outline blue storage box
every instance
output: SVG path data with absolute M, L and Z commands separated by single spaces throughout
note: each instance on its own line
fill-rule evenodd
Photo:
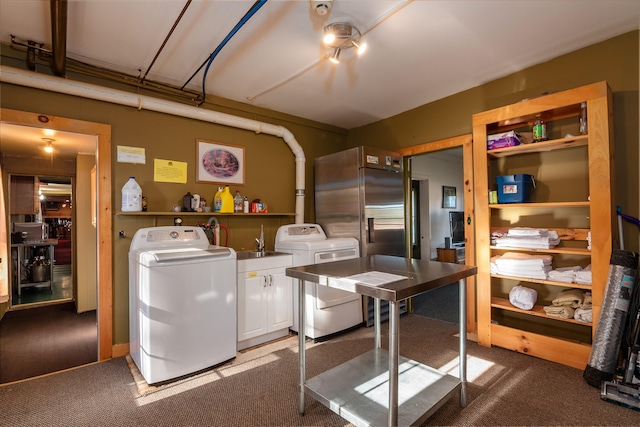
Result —
M 533 175 L 523 174 L 514 174 L 516 175 L 496 176 L 498 195 L 498 203 L 519 203 L 528 202 L 535 187 L 535 181 Z

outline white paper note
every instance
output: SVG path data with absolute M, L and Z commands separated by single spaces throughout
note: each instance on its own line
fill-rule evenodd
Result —
M 407 279 L 406 276 L 397 275 L 378 271 L 373 271 L 346 277 L 340 280 L 346 280 L 366 285 L 373 286 L 380 286 L 385 284 L 402 280 Z

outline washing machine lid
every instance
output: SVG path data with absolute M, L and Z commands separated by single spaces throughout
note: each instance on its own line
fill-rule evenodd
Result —
M 141 265 L 150 267 L 155 266 L 174 264 L 184 264 L 200 262 L 213 262 L 228 259 L 236 259 L 236 252 L 231 248 L 211 246 L 207 249 L 189 248 L 164 249 L 147 251 L 139 253 L 138 260 Z

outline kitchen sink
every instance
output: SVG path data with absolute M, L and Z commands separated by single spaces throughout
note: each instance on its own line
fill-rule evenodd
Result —
M 265 252 L 257 251 L 246 251 L 242 252 L 237 252 L 237 259 L 240 260 L 259 258 L 282 255 L 287 255 L 286 253 L 274 251 L 263 251 Z

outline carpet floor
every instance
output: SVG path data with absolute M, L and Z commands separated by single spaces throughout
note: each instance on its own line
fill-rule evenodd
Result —
M 254 358 L 250 353 L 239 355 L 235 360 L 198 375 L 141 392 L 124 357 L 25 381 L 0 386 L 0 424 L 28 426 L 137 426 L 347 426 L 351 425 L 312 398 L 307 396 L 304 416 L 298 415 L 298 355 L 295 340 L 270 351 L 266 346 Z M 579 426 L 590 425 L 625 426 L 638 425 L 640 413 L 600 400 L 599 390 L 588 385 L 582 377 L 582 371 L 499 348 L 485 348 L 468 341 L 468 370 L 467 407 L 462 409 L 455 394 L 424 425 L 501 425 Z M 408 313 L 400 319 L 400 351 L 403 356 L 455 374 L 458 347 L 457 325 Z M 322 343 L 307 343 L 306 371 L 308 379 L 373 348 L 373 328 L 361 328 Z M 387 346 L 388 335 L 383 324 L 383 347 Z
M 7 312 L 0 322 L 0 384 L 32 377 L 90 363 L 97 361 L 97 327 L 95 311 L 77 314 L 74 302 Z
M 421 294 L 413 298 L 413 313 L 422 316 L 457 324 L 459 323 L 459 283 L 453 283 Z

